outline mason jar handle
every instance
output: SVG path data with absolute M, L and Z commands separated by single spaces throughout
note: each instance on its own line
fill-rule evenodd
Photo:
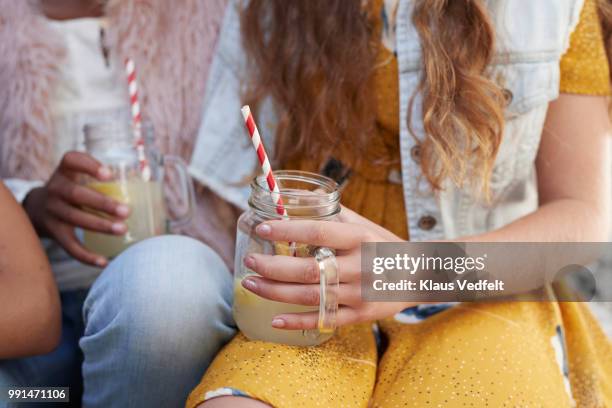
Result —
M 328 248 L 320 247 L 314 251 L 314 256 L 320 272 L 320 302 L 319 307 L 318 330 L 319 334 L 330 334 L 334 332 L 337 326 L 338 296 L 339 279 L 337 263 L 334 251 Z
M 164 155 L 163 160 L 164 166 L 169 165 L 174 167 L 179 177 L 179 182 L 181 189 L 182 198 L 187 204 L 187 208 L 184 213 L 179 215 L 174 219 L 169 221 L 170 229 L 179 228 L 187 224 L 192 220 L 195 207 L 195 193 L 192 179 L 188 171 L 187 166 L 183 159 L 174 155 Z

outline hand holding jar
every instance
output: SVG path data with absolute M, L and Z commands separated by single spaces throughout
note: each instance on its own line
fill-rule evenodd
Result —
M 401 242 L 402 240 L 390 232 L 349 210 L 343 207 L 341 212 L 334 221 L 307 220 L 276 220 L 266 221 L 256 226 L 255 233 L 263 239 L 276 242 L 299 242 L 314 247 L 327 247 L 335 250 L 339 282 L 337 297 L 339 307 L 335 321 L 338 326 L 371 321 L 390 316 L 415 304 L 399 302 L 363 302 L 361 296 L 361 242 Z M 315 258 L 251 253 L 244 258 L 244 265 L 261 276 L 253 275 L 242 280 L 243 287 L 264 298 L 279 302 L 309 306 L 319 305 L 320 300 L 319 275 L 319 267 Z M 276 315 L 271 323 L 274 328 L 288 330 L 308 330 L 317 328 L 319 316 L 317 311 L 302 313 L 288 313 Z
M 127 229 L 125 222 L 130 213 L 130 207 L 99 192 L 90 189 L 80 184 L 79 179 L 86 175 L 101 182 L 109 180 L 112 176 L 111 171 L 90 155 L 82 152 L 71 151 L 65 154 L 57 168 L 45 185 L 30 192 L 24 202 L 24 207 L 33 225 L 41 236 L 55 239 L 68 253 L 78 260 L 85 263 L 100 266 L 104 266 L 107 262 L 106 258 L 83 247 L 75 233 L 75 228 L 81 228 L 92 231 L 114 235 L 123 235 Z M 86 211 L 84 208 L 94 209 L 96 213 Z

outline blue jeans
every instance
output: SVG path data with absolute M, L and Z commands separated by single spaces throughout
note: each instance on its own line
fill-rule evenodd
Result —
M 163 236 L 144 241 L 126 250 L 105 269 L 89 291 L 76 291 L 62 294 L 64 320 L 61 346 L 49 355 L 0 362 L 0 384 L 30 386 L 71 386 L 71 400 L 79 399 L 79 369 L 82 369 L 83 388 L 82 399 L 84 407 L 141 407 L 146 406 L 181 407 L 217 352 L 236 333 L 231 314 L 232 284 L 231 275 L 218 255 L 208 247 L 193 239 L 177 236 Z

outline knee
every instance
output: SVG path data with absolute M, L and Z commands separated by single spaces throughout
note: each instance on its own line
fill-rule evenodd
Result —
M 135 245 L 124 252 L 109 265 L 93 286 L 84 311 L 88 329 L 92 324 L 99 327 L 105 325 L 91 321 L 96 308 L 105 310 L 103 318 L 108 326 L 113 324 L 115 331 L 129 331 L 128 339 L 133 337 L 140 347 L 143 341 L 148 342 L 148 346 L 158 352 L 175 352 L 181 348 L 186 351 L 195 346 L 201 350 L 216 349 L 233 334 L 233 324 L 231 316 L 232 280 L 231 274 L 219 256 L 211 248 L 196 240 L 182 236 L 163 236 L 150 239 Z
M 131 247 L 114 260 L 103 273 L 98 282 L 101 286 L 113 286 L 115 295 L 120 295 L 117 300 L 124 306 L 139 304 L 148 309 L 156 304 L 162 304 L 167 308 L 184 307 L 183 311 L 188 312 L 193 308 L 207 304 L 226 303 L 231 300 L 231 274 L 221 258 L 209 247 L 199 241 L 188 237 L 169 235 L 146 240 Z

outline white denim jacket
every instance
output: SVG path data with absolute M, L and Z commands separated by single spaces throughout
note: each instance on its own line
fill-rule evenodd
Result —
M 506 121 L 502 144 L 495 164 L 491 181 L 492 201 L 487 203 L 475 196 L 470 188 L 457 188 L 448 181 L 441 192 L 434 193 L 421 176 L 421 168 L 411 153 L 416 144 L 407 127 L 407 112 L 410 99 L 417 87 L 420 73 L 420 40 L 411 19 L 413 1 L 400 0 L 396 24 L 396 43 L 399 68 L 400 103 L 400 135 L 402 179 L 409 231 L 412 240 L 419 241 L 472 235 L 499 228 L 537 209 L 538 199 L 535 171 L 535 161 L 549 103 L 558 97 L 560 80 L 560 60 L 569 45 L 570 35 L 578 21 L 584 0 L 487 0 L 487 6 L 496 29 L 497 41 L 496 57 L 490 69 L 493 78 L 506 89 L 511 97 L 505 113 Z M 239 17 L 240 0 L 233 0 L 228 7 L 210 74 L 205 100 L 203 120 L 190 168 L 193 176 L 228 201 L 246 209 L 249 190 L 246 180 L 257 167 L 256 155 L 250 143 L 240 112 L 242 79 L 248 77 L 240 36 Z M 271 101 L 266 100 L 256 120 L 270 154 L 274 144 L 276 118 Z M 417 94 L 413 107 L 413 129 L 419 139 L 423 139 L 420 98 Z

